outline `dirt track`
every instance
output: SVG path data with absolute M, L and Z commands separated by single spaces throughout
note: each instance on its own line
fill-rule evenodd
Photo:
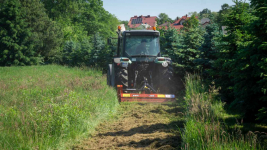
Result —
M 180 147 L 181 140 L 178 128 L 182 128 L 183 125 L 181 109 L 180 107 L 174 104 L 156 104 L 134 103 L 122 103 L 120 109 L 118 113 L 118 118 L 110 122 L 105 122 L 99 125 L 94 135 L 80 144 L 73 147 L 73 150 L 88 149 L 88 150 L 95 149 L 123 149 L 127 150 L 132 149 L 176 149 Z

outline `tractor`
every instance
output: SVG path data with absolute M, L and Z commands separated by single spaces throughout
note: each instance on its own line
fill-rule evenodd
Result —
M 172 81 L 173 73 L 172 62 L 170 58 L 161 56 L 160 47 L 160 33 L 154 26 L 152 30 L 127 30 L 122 32 L 119 25 L 117 33 L 119 38 L 112 38 L 117 40 L 117 52 L 116 50 L 111 64 L 108 64 L 107 73 L 107 85 L 117 88 L 118 98 L 120 102 L 130 101 L 153 102 L 162 102 L 175 101 L 174 88 L 174 82 Z M 111 38 L 108 39 L 108 44 L 111 44 Z

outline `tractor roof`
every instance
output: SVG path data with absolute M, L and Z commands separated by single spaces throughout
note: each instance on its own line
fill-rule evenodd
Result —
M 158 32 L 160 31 L 148 30 L 126 30 L 123 32 L 131 32 L 129 33 L 134 32 L 144 32 L 142 33 L 146 32 L 150 32 L 148 33 L 154 32 Z
M 149 30 L 127 30 L 122 33 L 124 35 L 130 34 L 128 35 L 134 35 L 132 36 L 137 35 L 143 36 L 141 35 L 146 36 L 159 36 L 160 34 L 160 32 L 159 31 Z

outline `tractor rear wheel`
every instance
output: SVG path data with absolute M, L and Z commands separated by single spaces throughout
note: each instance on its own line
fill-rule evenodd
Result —
M 168 66 L 166 69 L 162 70 L 161 74 L 161 78 L 159 86 L 160 92 L 160 93 L 169 94 L 174 94 L 175 92 L 175 84 L 174 86 L 175 82 L 173 80 L 173 70 L 172 66 Z
M 110 65 L 112 64 L 109 64 L 107 70 L 107 85 L 111 86 L 111 79 L 112 71 L 112 67 Z
M 115 82 L 116 80 L 116 85 L 124 85 L 122 86 L 127 88 L 128 86 L 128 72 L 126 68 L 118 67 L 116 70 L 116 77 Z
M 108 65 L 107 74 L 107 85 L 114 87 L 115 85 L 115 81 L 114 70 L 112 64 L 110 64 Z

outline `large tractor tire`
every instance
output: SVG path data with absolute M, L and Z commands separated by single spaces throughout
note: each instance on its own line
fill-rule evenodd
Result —
M 109 63 L 107 71 L 107 85 L 114 87 L 115 85 L 115 81 L 114 70 L 111 63 L 110 65 Z
M 174 94 L 175 92 L 175 84 L 174 86 L 175 82 L 173 80 L 173 70 L 172 66 L 168 66 L 168 67 L 162 70 L 161 75 L 160 83 L 159 85 L 160 93 L 167 94 Z
M 123 88 L 127 88 L 128 86 L 128 72 L 126 68 L 118 67 L 116 69 L 116 75 L 115 77 L 116 85 L 123 85 Z
M 109 66 L 112 64 L 109 64 L 107 70 L 107 85 L 111 86 L 111 79 L 112 71 L 112 67 Z

